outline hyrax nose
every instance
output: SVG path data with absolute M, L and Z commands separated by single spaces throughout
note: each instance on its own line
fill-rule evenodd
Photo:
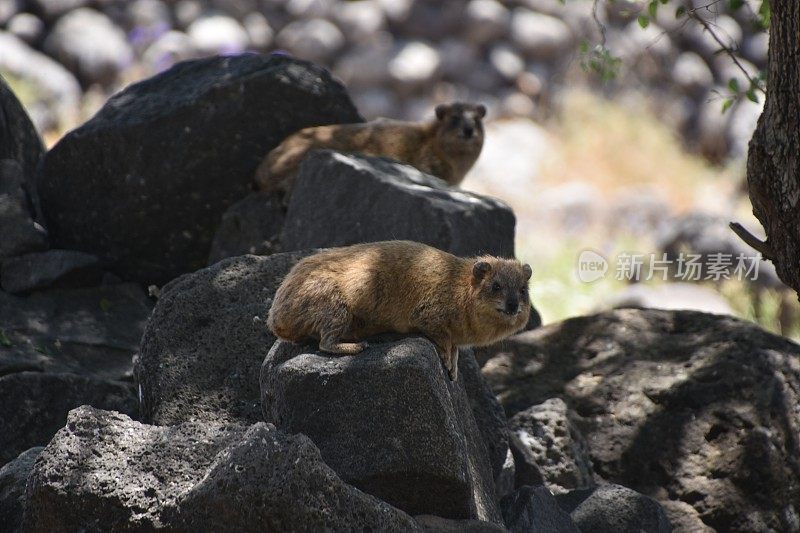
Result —
M 508 299 L 505 306 L 506 313 L 510 314 L 514 314 L 518 312 L 519 308 L 519 301 L 515 299 Z
M 465 138 L 469 138 L 473 136 L 474 130 L 471 126 L 467 126 L 463 128 L 462 133 Z

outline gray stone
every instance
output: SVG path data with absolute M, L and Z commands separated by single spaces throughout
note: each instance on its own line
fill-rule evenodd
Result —
M 389 80 L 388 64 L 392 56 L 393 41 L 390 35 L 382 33 L 376 36 L 363 46 L 354 47 L 340 56 L 336 64 L 335 72 L 349 88 L 354 88 L 380 90 L 379 87 L 386 85 Z M 370 114 L 364 112 L 367 117 Z
M 67 250 L 50 250 L 42 252 L 25 254 L 5 260 L 0 267 L 0 285 L 4 291 L 13 294 L 25 293 L 50 287 L 59 288 L 72 288 L 87 287 L 99 285 L 103 277 L 103 272 L 97 257 L 87 253 Z
M 74 530 L 106 531 L 121 530 L 219 531 L 226 530 L 314 531 L 331 530 L 415 531 L 419 529 L 409 516 L 343 483 L 321 459 L 319 452 L 305 436 L 286 436 L 263 422 L 249 427 L 208 422 L 182 424 L 169 427 L 146 426 L 117 413 L 82 407 L 71 412 L 68 421 L 41 454 L 28 481 L 24 521 L 25 531 Z
M 167 509 L 164 520 L 188 531 L 246 531 L 255 529 L 273 531 L 364 531 L 411 532 L 420 530 L 410 516 L 395 508 L 344 483 L 322 459 L 319 451 L 305 435 L 288 436 L 261 422 L 250 427 L 244 435 L 217 455 L 202 480 L 178 500 L 176 509 Z
M 119 28 L 104 14 L 89 8 L 82 8 L 71 11 L 60 18 L 46 38 L 44 48 L 49 54 L 71 70 L 86 84 L 98 83 L 108 86 L 114 83 L 121 72 L 132 64 L 134 51 L 130 48 L 123 31 Z
M 206 264 L 213 235 L 225 210 L 252 191 L 253 173 L 264 156 L 288 134 L 307 126 L 361 120 L 341 86 L 319 67 L 282 56 L 243 55 L 231 57 L 216 57 L 181 63 L 159 75 L 133 85 L 111 98 L 92 120 L 66 135 L 47 155 L 38 182 L 42 205 L 54 246 L 92 253 L 109 262 L 108 269 L 126 279 L 133 279 L 145 284 L 162 284 L 183 273 L 196 270 Z M 130 157 L 131 146 L 136 146 L 137 157 Z
M 276 35 L 276 43 L 282 48 L 286 49 L 299 58 L 320 63 L 326 63 L 345 45 L 345 39 L 343 34 L 334 24 L 323 18 L 311 18 L 298 20 L 287 25 Z
M 696 98 L 705 94 L 713 84 L 714 80 L 711 70 L 705 60 L 697 54 L 693 52 L 683 52 L 675 62 L 671 75 L 676 84 L 688 94 Z
M 365 351 L 355 356 L 332 357 L 313 347 L 278 341 L 264 361 L 261 372 L 262 405 L 264 417 L 286 432 L 306 434 L 319 448 L 323 458 L 345 481 L 411 514 L 436 514 L 445 518 L 486 520 L 502 525 L 495 498 L 491 463 L 469 403 L 463 379 L 450 383 L 432 343 L 424 338 L 411 337 L 395 341 L 374 340 Z M 467 372 L 471 370 L 460 363 L 460 371 Z
M 187 29 L 187 33 L 191 40 L 194 47 L 201 53 L 205 55 L 218 54 L 230 54 L 243 52 L 249 46 L 249 38 L 248 34 L 238 21 L 230 17 L 222 15 L 208 15 L 195 20 Z
M 274 36 L 274 32 L 267 19 L 261 12 L 252 12 L 245 16 L 242 22 L 244 28 L 247 33 L 251 47 L 261 50 L 266 50 L 271 46 Z
M 168 69 L 177 63 L 183 61 L 198 57 L 199 53 L 195 48 L 192 39 L 184 33 L 175 30 L 171 30 L 158 37 L 155 41 L 146 48 L 142 55 L 142 62 L 154 73 L 159 73 Z
M 511 18 L 510 13 L 506 7 L 496 0 L 471 0 L 466 6 L 466 20 L 465 35 L 469 40 L 478 44 L 483 44 L 503 38 L 508 34 Z
M 678 532 L 705 533 L 715 533 L 716 530 L 706 525 L 700 518 L 697 511 L 689 504 L 681 501 L 667 500 L 661 500 L 660 503 L 674 531 Z
M 34 15 L 27 13 L 19 13 L 12 18 L 8 23 L 7 28 L 9 32 L 29 44 L 34 44 L 41 38 L 45 30 L 44 23 Z
M 34 12 L 40 13 L 46 18 L 50 20 L 57 18 L 71 11 L 89 4 L 89 0 L 30 0 L 31 7 Z
M 577 533 L 581 531 L 575 524 L 567 513 L 560 508 L 556 500 L 547 488 L 543 486 L 524 486 L 501 500 L 501 505 L 506 526 L 511 533 L 548 533 L 552 532 L 567 533 Z M 615 530 L 594 530 L 588 529 L 583 531 L 617 531 Z
M 213 264 L 223 259 L 246 254 L 269 255 L 279 250 L 279 239 L 285 217 L 284 208 L 279 197 L 268 193 L 257 193 L 252 194 L 230 207 L 225 213 L 212 241 L 208 264 Z
M 166 507 L 174 506 L 179 497 L 193 488 L 207 473 L 219 451 L 243 437 L 247 428 L 209 423 L 190 423 L 168 427 L 149 426 L 133 421 L 123 414 L 83 406 L 70 412 L 66 424 L 54 437 L 41 454 L 28 481 L 25 513 L 23 521 L 25 531 L 69 531 L 152 530 L 166 525 L 161 517 Z
M 590 444 L 590 455 L 595 473 L 602 479 L 619 483 L 660 500 L 683 501 L 691 505 L 705 524 L 717 530 L 739 532 L 793 529 L 800 499 L 800 469 L 795 458 L 800 457 L 800 428 L 796 417 L 800 394 L 800 346 L 733 317 L 683 311 L 625 309 L 571 319 L 511 337 L 481 369 L 509 415 L 558 394 L 576 414 L 576 421 Z
M 422 242 L 460 256 L 487 254 L 509 257 L 514 253 L 514 214 L 505 204 L 497 200 L 447 186 L 439 179 L 422 173 L 411 167 L 390 160 L 325 151 L 315 151 L 310 154 L 303 163 L 292 193 L 281 242 L 284 250 L 291 250 L 337 246 L 394 239 L 408 239 Z
M 668 533 L 673 530 L 664 511 L 656 501 L 635 491 L 619 485 L 602 485 L 592 489 L 580 489 L 556 496 L 558 503 L 570 516 L 580 531 L 612 531 L 620 533 L 639 533 L 643 531 L 657 533 Z
M 82 405 L 93 405 L 100 408 L 118 411 L 136 417 L 138 404 L 132 384 L 65 373 L 17 372 L 0 377 L 0 426 L 3 430 L 0 434 L 0 464 L 6 463 L 28 448 L 45 445 L 66 421 L 69 411 Z
M 142 338 L 141 353 L 134 367 L 141 394 L 143 421 L 161 425 L 174 424 L 192 420 L 230 421 L 249 424 L 261 420 L 258 370 L 276 338 L 266 328 L 266 316 L 274 294 L 283 278 L 292 266 L 309 252 L 300 252 L 266 257 L 244 256 L 228 259 L 194 273 L 185 275 L 164 287 Z
M 441 61 L 438 51 L 427 43 L 420 41 L 411 41 L 401 45 L 390 60 L 388 64 L 388 72 L 392 82 L 398 84 L 404 90 L 409 90 L 431 84 L 438 74 Z
M 471 351 L 463 350 L 464 354 L 459 357 L 459 367 L 471 409 L 490 459 L 494 479 L 497 480 L 502 474 L 509 456 L 508 433 L 508 426 L 505 413 L 486 380 L 482 375 L 474 356 Z
M 544 60 L 553 60 L 558 58 L 573 45 L 573 36 L 569 27 L 563 22 L 557 18 L 535 12 L 525 8 L 518 8 L 512 11 L 511 30 L 511 39 L 517 47 L 531 59 Z
M 0 160 L 13 160 L 19 165 L 22 176 L 22 186 L 32 199 L 35 195 L 32 184 L 36 170 L 45 152 L 45 147 L 37 131 L 23 106 L 4 79 L 0 76 Z M 8 194 L 10 188 L 16 184 L 6 182 L 14 179 L 5 175 L 9 170 L 3 168 L 0 177 L 0 193 Z M 2 59 L 0 61 L 0 68 L 4 67 Z M 14 53 L 13 49 L 7 53 Z M 0 45 L 4 44 L 0 39 Z
M 541 472 L 537 463 L 537 458 L 530 446 L 529 446 L 520 439 L 515 432 L 509 431 L 509 446 L 514 462 L 514 480 L 513 484 L 514 488 L 520 488 L 527 485 L 534 486 L 544 485 L 544 477 Z
M 47 238 L 44 229 L 33 221 L 32 207 L 25 189 L 26 184 L 23 169 L 17 161 L 9 159 L 0 159 L 0 233 L 4 236 L 0 240 L 0 260 L 47 248 Z M 0 83 L 0 90 L 5 86 Z M 7 146 L 4 142 L 1 146 Z
M 570 418 L 566 404 L 560 398 L 553 398 L 518 413 L 509 420 L 509 431 L 514 433 L 522 445 L 530 451 L 547 488 L 554 494 L 560 494 L 572 489 L 590 487 L 594 486 L 593 472 L 587 444 L 583 436 Z
M 333 14 L 337 23 L 349 40 L 362 43 L 371 38 L 377 33 L 382 30 L 385 24 L 385 15 L 379 4 L 376 0 L 358 0 L 356 1 L 340 2 Z
M 25 504 L 25 495 L 26 483 L 35 461 L 44 447 L 35 447 L 22 452 L 17 458 L 0 468 L 0 521 L 3 525 L 5 531 L 14 532 L 18 531 L 21 525 Z
M 23 371 L 54 373 L 71 373 L 111 380 L 130 380 L 132 374 L 131 357 L 138 348 L 152 303 L 140 287 L 130 283 L 86 289 L 54 289 L 38 292 L 26 297 L 13 296 L 0 291 L 0 377 Z
M 33 122 L 40 131 L 73 124 L 78 120 L 78 112 L 82 94 L 81 88 L 74 75 L 63 66 L 49 57 L 33 49 L 14 35 L 0 31 L 0 50 L 4 50 L 0 57 L 0 69 L 10 74 L 35 88 L 32 101 L 25 104 Z M 31 173 L 26 166 L 26 173 Z

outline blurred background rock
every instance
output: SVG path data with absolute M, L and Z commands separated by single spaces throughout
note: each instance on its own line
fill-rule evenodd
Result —
M 666 253 L 665 233 L 683 220 L 705 238 L 681 241 L 682 251 L 706 254 L 732 250 L 726 221 L 738 220 L 756 234 L 760 233 L 744 189 L 744 163 L 748 144 L 762 105 L 739 97 L 724 114 L 721 107 L 736 86 L 747 87 L 748 80 L 711 34 L 694 21 L 674 17 L 680 2 L 666 1 L 643 29 L 640 16 L 647 15 L 648 2 L 631 0 L 599 1 L 595 12 L 591 0 L 211 0 L 0 0 L 0 71 L 20 97 L 48 145 L 93 114 L 110 95 L 129 83 L 161 72 L 181 60 L 217 54 L 286 53 L 325 65 L 346 84 L 354 101 L 366 119 L 382 116 L 415 120 L 431 116 L 435 104 L 455 99 L 481 101 L 490 109 L 484 152 L 463 187 L 499 197 L 512 205 L 518 217 L 517 255 L 535 265 L 533 292 L 546 322 L 606 307 L 631 304 L 725 310 L 755 320 L 767 328 L 797 338 L 800 333 L 796 298 L 774 281 L 771 265 L 762 261 L 757 282 L 733 280 L 697 283 L 697 292 L 664 290 L 665 281 L 648 282 L 632 292 L 629 282 L 614 280 L 613 257 L 620 252 Z M 733 50 L 749 76 L 756 76 L 766 65 L 767 35 L 757 22 L 754 2 L 730 11 L 728 1 L 693 3 L 721 41 Z M 600 281 L 581 284 L 576 275 L 577 256 L 588 247 L 612 260 L 612 270 Z M 603 35 L 609 52 L 620 61 L 609 66 L 614 78 L 586 67 Z

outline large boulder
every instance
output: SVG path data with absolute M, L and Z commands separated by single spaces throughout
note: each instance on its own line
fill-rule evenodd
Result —
M 594 486 L 593 472 L 587 444 L 580 431 L 572 421 L 566 405 L 561 399 L 554 398 L 533 406 L 516 414 L 509 421 L 509 430 L 515 434 L 520 444 L 530 451 L 538 472 L 543 477 L 545 486 L 556 495 L 574 489 Z
M 61 429 L 41 454 L 28 481 L 23 525 L 26 531 L 81 530 L 97 531 L 166 529 L 175 531 L 268 530 L 281 531 L 358 530 L 413 531 L 418 528 L 409 516 L 343 483 L 321 460 L 319 452 L 305 436 L 288 436 L 263 423 L 249 427 L 196 421 L 169 427 L 146 426 L 117 413 L 82 407 L 71 412 L 66 426 Z
M 119 411 L 134 417 L 138 410 L 137 398 L 131 384 L 66 373 L 18 372 L 0 377 L 0 428 L 0 464 L 4 464 L 29 447 L 45 445 L 64 424 L 70 411 L 80 405 L 92 405 L 100 408 Z
M 33 178 L 45 150 L 44 144 L 24 108 L 4 79 L 0 75 L 0 160 L 10 159 L 17 162 L 22 170 L 23 182 L 26 188 Z
M 75 289 L 54 289 L 35 293 L 27 297 L 13 296 L 0 291 L 0 376 L 24 371 L 80 374 L 115 380 L 130 380 L 132 376 L 132 356 L 137 349 L 153 304 L 141 288 L 130 283 L 91 288 Z
M 278 251 L 280 237 L 285 217 L 285 209 L 279 196 L 271 193 L 255 192 L 230 207 L 223 216 L 221 222 L 214 235 L 207 264 L 211 265 L 225 258 L 248 254 L 269 255 Z
M 414 532 L 419 530 L 413 519 L 405 513 L 347 484 L 322 460 L 320 452 L 305 435 L 287 435 L 262 422 L 250 427 L 242 437 L 218 454 L 201 481 L 179 499 L 176 508 L 166 510 L 165 519 L 188 531 L 258 530 L 277 531 L 365 531 Z
M 0 233 L 2 237 L 0 241 L 0 260 L 31 252 L 43 250 L 47 248 L 47 237 L 43 228 L 34 222 L 33 207 L 29 196 L 26 192 L 27 185 L 23 168 L 17 161 L 10 159 L 0 159 Z
M 19 530 L 24 512 L 26 483 L 35 461 L 43 449 L 42 447 L 34 447 L 23 452 L 17 458 L 0 468 L 0 522 L 4 527 L 4 531 L 15 532 Z
M 686 311 L 623 309 L 576 318 L 511 337 L 482 369 L 509 415 L 558 395 L 577 413 L 575 419 L 587 439 L 595 474 L 608 481 L 624 485 L 662 501 L 682 501 L 691 505 L 705 524 L 717 530 L 732 531 L 791 530 L 796 527 L 800 497 L 800 429 L 796 408 L 800 400 L 800 346 L 736 318 Z
M 5 291 L 12 294 L 24 293 L 51 287 L 89 287 L 99 285 L 103 278 L 103 271 L 96 256 L 82 252 L 67 250 L 48 250 L 43 252 L 31 253 L 16 257 L 7 259 L 0 264 L 0 287 Z
M 579 489 L 556 496 L 558 503 L 569 515 L 581 531 L 612 531 L 616 533 L 670 533 L 673 529 L 664 511 L 656 501 L 628 488 L 617 485 L 602 485 L 591 489 Z
M 359 355 L 338 357 L 319 352 L 316 347 L 280 341 L 273 346 L 261 369 L 261 387 L 264 417 L 283 431 L 308 435 L 320 449 L 323 459 L 347 482 L 411 514 L 435 514 L 446 518 L 483 520 L 503 524 L 495 498 L 491 461 L 472 412 L 462 378 L 450 383 L 432 343 L 424 338 L 410 337 L 398 340 L 378 337 Z M 478 366 L 461 363 L 458 368 L 463 374 Z M 473 357 L 469 350 L 463 350 L 461 357 L 465 361 Z
M 142 338 L 141 352 L 135 366 L 141 394 L 143 421 L 166 425 L 192 420 L 233 421 L 250 424 L 261 420 L 259 385 L 259 368 L 276 339 L 266 327 L 266 316 L 274 294 L 282 279 L 294 264 L 309 252 L 296 252 L 265 257 L 245 256 L 228 259 L 194 273 L 183 276 L 164 287 Z
M 567 512 L 562 509 L 550 491 L 545 486 L 523 486 L 513 493 L 503 498 L 501 502 L 502 511 L 506 526 L 511 533 L 579 533 L 579 529 L 572 520 Z M 599 531 L 597 530 L 584 530 L 588 531 Z
M 329 247 L 396 239 L 406 239 L 422 242 L 460 256 L 487 254 L 509 257 L 514 255 L 515 217 L 510 208 L 500 201 L 448 186 L 440 179 L 422 173 L 408 165 L 385 159 L 320 150 L 313 152 L 304 160 L 292 192 L 281 242 L 284 251 L 320 247 Z
M 26 298 L 16 297 L 0 291 L 0 429 L 0 465 L 32 446 L 46 444 L 57 430 L 62 427 L 70 410 L 86 403 L 135 415 L 138 411 L 137 395 L 131 382 L 132 372 L 131 359 L 138 345 L 151 305 L 149 300 L 140 288 L 132 285 L 117 285 L 88 289 L 65 289 L 40 292 Z
M 110 99 L 90 121 L 68 134 L 47 154 L 37 181 L 50 237 L 56 247 L 90 252 L 109 262 L 113 271 L 126 279 L 159 284 L 206 265 L 212 238 L 225 210 L 251 192 L 253 174 L 264 155 L 289 134 L 306 126 L 362 120 L 342 87 L 322 68 L 280 55 L 266 56 L 247 54 L 230 57 L 216 57 L 180 63 L 161 74 L 130 86 Z

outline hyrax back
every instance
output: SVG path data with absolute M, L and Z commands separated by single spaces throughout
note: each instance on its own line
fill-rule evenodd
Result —
M 421 333 L 433 341 L 452 379 L 456 379 L 458 346 L 487 345 L 518 331 L 527 324 L 530 308 L 528 290 L 531 268 L 517 261 L 487 256 L 469 259 L 461 258 L 423 244 L 407 241 L 386 241 L 330 249 L 306 258 L 293 267 L 276 292 L 268 317 L 268 327 L 279 338 L 295 342 L 310 338 L 319 340 L 322 351 L 349 354 L 358 353 L 366 347 L 365 338 L 380 333 Z
M 451 104 L 436 106 L 436 119 L 422 122 L 407 122 L 385 119 L 380 119 L 360 124 L 342 124 L 306 128 L 288 137 L 267 155 L 256 171 L 255 180 L 259 189 L 266 191 L 279 190 L 290 192 L 300 164 L 310 150 L 323 148 L 392 158 L 409 164 L 424 172 L 437 176 L 452 185 L 459 185 L 478 157 L 482 148 L 484 135 L 482 120 L 486 112 L 485 106 L 455 102 Z

